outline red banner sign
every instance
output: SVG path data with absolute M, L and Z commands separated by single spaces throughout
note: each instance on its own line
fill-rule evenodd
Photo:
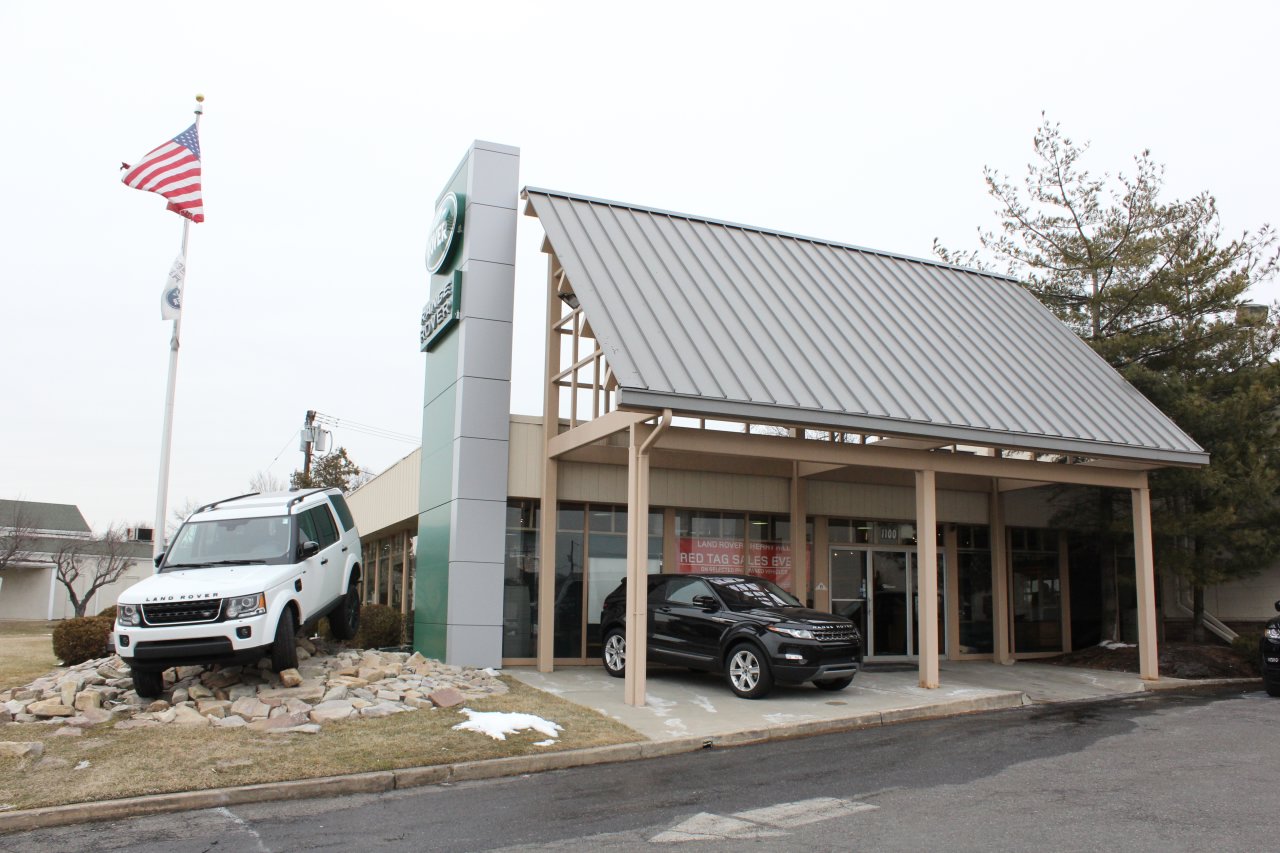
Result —
M 791 592 L 793 581 L 790 543 L 748 541 L 731 539 L 680 537 L 678 541 L 678 561 L 676 569 L 678 573 L 694 573 L 746 574 L 768 580 Z

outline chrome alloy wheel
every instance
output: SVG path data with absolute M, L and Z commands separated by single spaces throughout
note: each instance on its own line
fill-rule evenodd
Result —
M 620 634 L 613 634 L 607 640 L 603 651 L 605 663 L 608 668 L 615 672 L 623 671 L 625 667 L 626 657 L 625 637 Z
M 755 653 L 748 649 L 743 648 L 738 650 L 731 659 L 729 669 L 729 676 L 735 688 L 742 693 L 749 693 L 755 689 L 760 680 L 761 672 L 761 665 Z

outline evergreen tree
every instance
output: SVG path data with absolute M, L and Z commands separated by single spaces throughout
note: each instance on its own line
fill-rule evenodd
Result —
M 1035 156 L 1020 186 L 992 168 L 983 169 L 988 192 L 997 203 L 998 230 L 979 230 L 980 251 L 952 252 L 935 242 L 935 252 L 945 261 L 982 268 L 990 257 L 1023 284 L 1212 455 L 1205 469 L 1165 469 L 1152 473 L 1153 529 L 1158 568 L 1178 572 L 1192 584 L 1197 632 L 1201 632 L 1204 586 L 1258 572 L 1280 556 L 1280 439 L 1274 426 L 1280 405 L 1280 371 L 1273 359 L 1280 345 L 1276 322 L 1280 311 L 1245 303 L 1249 287 L 1275 274 L 1274 234 L 1268 227 L 1228 240 L 1223 237 L 1214 197 L 1205 192 L 1185 201 L 1163 201 L 1164 171 L 1145 150 L 1136 157 L 1132 176 L 1092 176 L 1081 164 L 1088 145 L 1077 145 L 1046 119 L 1034 135 Z M 1118 639 L 1117 556 L 1129 529 L 1127 495 L 1100 490 L 1086 501 L 1077 501 L 1064 513 L 1099 539 L 1103 561 L 1103 633 Z
M 311 488 L 339 488 L 345 493 L 349 493 L 369 479 L 369 475 L 350 459 L 344 446 L 340 447 L 333 452 L 315 459 L 309 472 L 299 470 L 293 472 L 290 478 L 290 487 L 294 489 Z

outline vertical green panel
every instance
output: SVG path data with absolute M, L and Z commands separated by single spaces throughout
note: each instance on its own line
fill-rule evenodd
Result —
M 449 537 L 450 505 L 446 504 L 420 514 L 418 538 L 414 611 L 414 648 L 426 656 L 443 660 L 446 652 L 447 614 L 449 567 Z

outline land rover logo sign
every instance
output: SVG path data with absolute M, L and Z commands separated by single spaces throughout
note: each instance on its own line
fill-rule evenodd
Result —
M 454 271 L 431 301 L 424 306 L 421 319 L 420 351 L 429 352 L 448 330 L 457 324 L 460 315 L 461 291 L 463 275 L 462 271 Z
M 451 192 L 444 197 L 437 208 L 427 241 L 426 265 L 431 274 L 447 272 L 447 263 L 455 247 L 456 238 L 461 232 L 464 204 L 460 194 Z

